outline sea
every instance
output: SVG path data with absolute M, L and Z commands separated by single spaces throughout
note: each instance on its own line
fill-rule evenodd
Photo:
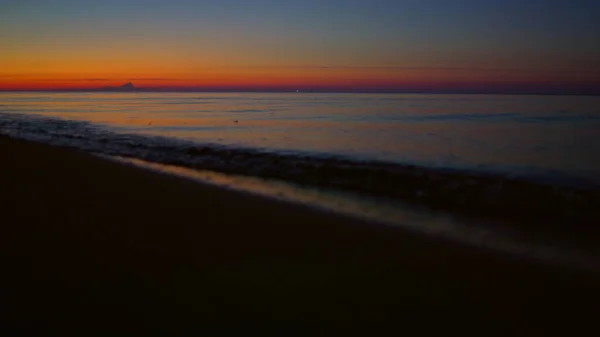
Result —
M 116 161 L 242 191 L 291 201 L 367 219 L 378 225 L 399 226 L 428 235 L 434 235 L 534 258 L 574 265 L 596 265 L 599 252 L 564 233 L 577 228 L 597 228 L 600 224 L 595 222 L 600 203 L 600 96 L 329 93 L 290 92 L 284 93 L 118 92 L 0 92 L 0 135 L 82 150 Z M 547 218 L 563 219 L 549 231 L 538 225 Z

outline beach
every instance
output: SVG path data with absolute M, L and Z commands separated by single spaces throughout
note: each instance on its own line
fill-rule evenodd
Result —
M 157 335 L 264 333 L 307 335 L 322 331 L 351 332 L 389 327 L 397 331 L 425 333 L 458 333 L 476 335 L 533 335 L 551 333 L 570 333 L 593 326 L 598 297 L 599 273 L 544 265 L 409 232 L 400 228 L 386 227 L 328 212 L 225 189 L 113 162 L 79 151 L 2 137 L 0 141 L 0 261 L 3 267 L 0 289 L 2 328 L 33 335 Z

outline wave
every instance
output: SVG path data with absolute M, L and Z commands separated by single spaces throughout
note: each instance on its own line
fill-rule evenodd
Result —
M 412 203 L 448 210 L 465 212 L 494 217 L 507 217 L 547 223 L 568 223 L 573 222 L 600 223 L 600 187 L 587 183 L 564 185 L 506 176 L 484 172 L 427 167 L 370 160 L 362 160 L 331 155 L 321 155 L 310 153 L 273 151 L 195 142 L 183 139 L 122 133 L 104 126 L 83 121 L 65 120 L 53 117 L 4 113 L 0 113 L 0 133 L 12 137 L 72 148 L 100 154 L 141 159 L 147 161 L 199 169 L 282 180 L 299 184 L 394 197 Z
M 543 114 L 533 115 L 518 113 L 446 113 L 444 114 L 416 115 L 410 114 L 403 116 L 389 116 L 389 120 L 393 120 L 411 122 L 449 121 L 465 122 L 466 121 L 505 122 L 526 123 L 553 122 L 590 122 L 600 120 L 600 114 L 596 113 L 592 113 L 564 114 L 560 115 L 554 114 Z

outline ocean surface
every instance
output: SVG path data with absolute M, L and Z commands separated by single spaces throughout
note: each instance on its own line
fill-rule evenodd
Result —
M 302 156 L 337 157 L 499 173 L 512 176 L 598 184 L 600 179 L 600 97 L 587 96 L 461 95 L 275 93 L 0 93 L 0 129 L 4 133 L 34 138 L 58 138 L 70 135 L 79 138 L 64 138 L 64 142 L 98 142 L 103 145 L 87 144 L 101 152 L 118 143 L 139 146 L 139 154 L 153 147 L 172 147 L 174 151 L 188 148 L 192 144 L 221 149 L 246 150 Z
M 535 222 L 545 214 L 552 220 L 564 216 L 564 223 L 594 221 L 600 200 L 600 97 L 592 96 L 377 94 L 275 93 L 131 93 L 0 92 L 0 134 L 56 145 L 71 147 L 154 168 L 161 164 L 163 170 L 191 176 L 198 174 L 210 180 L 261 191 L 270 190 L 272 195 L 291 194 L 293 199 L 332 205 L 346 202 L 346 209 L 362 209 L 364 214 L 380 209 L 376 217 L 382 215 L 432 231 L 466 235 L 460 225 L 466 222 L 447 214 L 431 218 L 431 212 L 415 211 L 422 204 L 446 211 L 480 210 L 479 214 L 513 213 Z M 326 195 L 314 188 L 325 188 L 334 192 Z M 409 201 L 410 206 L 395 204 L 394 200 Z M 297 187 L 278 185 L 287 182 Z M 367 195 L 377 199 L 361 200 Z M 300 185 L 304 192 L 293 190 Z M 486 226 L 476 225 L 477 231 Z

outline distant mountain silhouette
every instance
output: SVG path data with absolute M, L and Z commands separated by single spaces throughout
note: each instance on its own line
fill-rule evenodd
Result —
M 130 82 L 129 82 L 125 84 L 117 87 L 109 86 L 102 88 L 99 90 L 106 91 L 115 91 L 122 92 L 131 91 L 135 91 L 136 89 L 132 83 Z

